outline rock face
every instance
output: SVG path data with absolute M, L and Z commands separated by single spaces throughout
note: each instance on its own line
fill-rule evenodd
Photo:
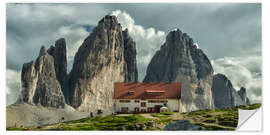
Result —
M 242 87 L 241 87 L 239 91 L 237 92 L 245 104 L 246 103 L 248 105 L 250 105 L 250 102 L 247 96 L 246 92 L 246 88 Z
M 238 92 L 234 89 L 231 82 L 225 75 L 221 74 L 215 74 L 213 78 L 212 90 L 214 99 L 214 104 L 216 108 L 222 108 L 234 106 L 245 105 L 249 105 L 249 100 L 246 95 L 246 89 L 242 87 Z
M 65 105 L 65 101 L 64 96 L 61 90 L 61 86 L 56 77 L 56 75 L 54 63 L 54 57 L 48 54 L 44 47 L 45 46 L 41 47 L 39 55 L 35 62 L 32 61 L 23 65 L 21 77 L 22 90 L 21 95 L 18 101 L 20 102 L 24 102 L 32 104 L 39 104 L 43 106 L 50 107 L 63 108 Z
M 123 31 L 121 26 L 118 22 L 116 16 L 106 16 L 101 20 L 100 20 L 97 27 L 93 31 L 85 40 L 79 49 L 75 56 L 73 67 L 70 74 L 69 79 L 70 96 L 69 101 L 73 107 L 80 111 L 91 112 L 97 112 L 99 109 L 105 113 L 112 113 L 114 104 L 113 100 L 113 96 L 114 82 L 133 82 L 137 81 L 136 54 L 136 45 L 128 34 L 127 30 Z
M 64 38 L 60 38 L 62 39 L 58 39 L 55 43 L 55 46 L 51 46 L 47 51 L 52 57 L 53 55 L 54 60 L 54 64 L 56 75 L 56 77 L 59 82 L 61 86 L 61 89 L 64 94 L 65 97 L 67 97 L 68 91 L 66 90 L 67 72 L 67 64 L 66 47 L 66 43 Z
M 149 65 L 148 65 L 146 77 L 145 77 L 143 82 L 180 82 L 182 86 L 181 93 L 181 97 L 182 105 L 180 111 L 185 112 L 202 109 L 209 109 L 213 108 L 213 103 L 211 87 L 212 85 L 213 69 L 209 60 L 202 50 L 197 48 L 192 39 L 186 33 L 182 33 L 179 29 L 169 32 L 166 38 L 166 42 L 161 46 L 160 50 L 156 52 Z
M 125 81 L 128 82 L 133 82 L 138 80 L 138 74 L 136 60 L 136 44 L 130 36 L 129 37 L 128 29 L 125 29 L 122 34 L 123 34 L 124 42 L 124 54 L 125 66 L 125 70 L 128 72 L 125 75 Z
M 164 130 L 200 130 L 200 127 L 196 125 L 191 124 L 190 121 L 186 120 L 178 120 L 177 122 L 168 124 L 169 125 L 165 126 Z

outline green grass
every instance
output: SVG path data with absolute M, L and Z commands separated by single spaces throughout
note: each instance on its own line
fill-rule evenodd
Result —
M 130 116 L 111 116 L 101 117 L 101 116 L 97 118 L 89 119 L 87 120 L 89 124 L 84 125 L 80 128 L 86 129 L 90 129 L 89 128 L 93 130 L 116 130 L 122 128 L 130 129 L 132 128 L 132 124 L 137 123 L 142 123 L 147 121 L 150 120 L 150 119 L 142 117 L 143 116 L 137 115 L 132 115 Z M 67 124 L 69 124 L 68 122 Z
M 246 106 L 239 106 L 238 108 L 246 110 L 251 110 L 256 109 L 261 107 L 261 104 L 252 104 L 254 105 Z
M 8 127 L 7 130 L 29 130 L 26 128 L 22 128 L 24 127 L 19 128 L 19 127 L 14 128 Z
M 175 112 L 162 112 L 159 114 L 167 115 L 171 115 Z
M 203 122 L 210 123 L 215 123 L 216 122 L 216 118 L 211 117 L 213 118 L 208 118 L 203 121 Z
M 236 128 L 229 127 L 225 127 L 217 125 L 209 125 L 201 123 L 196 123 L 194 124 L 200 126 L 200 130 L 233 130 Z
M 56 124 L 36 127 L 27 128 L 23 127 L 17 128 L 7 128 L 7 130 L 138 130 L 138 125 L 144 125 L 146 130 L 161 130 L 167 125 L 177 120 L 188 120 L 192 123 L 200 126 L 200 130 L 233 130 L 237 127 L 238 119 L 238 108 L 245 109 L 255 109 L 261 106 L 261 104 L 256 104 L 248 106 L 240 106 L 231 108 L 210 110 L 202 110 L 190 112 L 182 113 L 172 112 L 154 113 L 148 114 L 154 118 L 145 117 L 139 114 L 135 114 L 126 116 L 121 115 L 111 116 L 99 116 L 90 118 L 86 118 L 78 120 Z
M 135 114 L 136 115 L 126 116 L 107 116 L 105 117 L 101 116 L 90 118 L 86 118 L 70 122 L 64 123 L 63 123 L 60 125 L 57 126 L 61 128 L 61 130 L 117 130 L 121 129 L 130 130 L 134 129 L 134 124 L 137 123 L 142 123 L 147 122 L 151 119 L 140 116 Z
M 218 123 L 220 125 L 233 127 L 237 127 L 238 122 L 236 121 L 222 121 Z

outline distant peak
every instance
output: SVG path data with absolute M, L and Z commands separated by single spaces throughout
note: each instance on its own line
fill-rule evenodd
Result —
M 166 37 L 166 41 L 168 42 L 172 42 L 179 43 L 185 41 L 189 42 L 187 44 L 187 45 L 192 46 L 194 46 L 194 42 L 192 38 L 186 33 L 184 33 L 178 28 L 176 28 L 174 29 L 168 33 L 168 35 Z M 195 48 L 197 48 L 196 46 Z
M 118 24 L 117 17 L 113 15 L 106 15 L 106 16 L 102 18 L 99 22 L 99 24 L 105 23 L 106 24 Z
M 65 42 L 65 38 L 60 38 L 54 42 L 58 43 L 61 42 L 59 43 L 64 42 Z
M 176 29 L 171 30 L 171 32 L 180 32 L 182 31 L 178 28 L 174 28 Z
M 177 34 L 175 33 L 180 34 L 182 35 L 182 31 L 178 28 L 174 28 L 176 29 L 171 30 L 168 35 L 171 34 Z
M 39 56 L 42 56 L 46 54 L 46 50 L 45 46 L 42 46 L 40 50 Z
M 240 90 L 241 91 L 245 93 L 246 93 L 246 88 L 245 87 L 241 87 Z
M 124 36 L 126 37 L 130 37 L 129 34 L 127 27 L 123 32 Z
M 63 38 L 61 38 L 55 41 L 55 47 L 65 47 L 66 45 L 65 39 Z

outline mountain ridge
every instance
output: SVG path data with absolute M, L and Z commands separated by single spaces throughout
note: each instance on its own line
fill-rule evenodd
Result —
M 64 38 L 56 39 L 55 46 L 51 46 L 48 50 L 42 45 L 39 55 L 37 59 L 23 65 L 21 76 L 22 88 L 21 94 L 15 105 L 8 106 L 11 108 L 16 105 L 29 104 L 34 107 L 39 106 L 58 109 L 63 109 L 70 106 L 78 111 L 87 114 L 95 114 L 100 111 L 105 115 L 109 115 L 114 113 L 113 87 L 115 82 L 138 82 L 138 74 L 136 56 L 136 43 L 129 34 L 128 29 L 122 30 L 122 27 L 115 16 L 107 15 L 100 20 L 91 34 L 87 37 L 79 48 L 75 55 L 72 70 L 67 74 L 67 58 L 66 43 Z M 216 77 L 220 75 L 214 75 L 214 70 L 206 54 L 194 44 L 193 40 L 188 34 L 184 33 L 179 29 L 169 32 L 164 43 L 152 58 L 147 68 L 147 72 L 143 82 L 178 82 L 182 83 L 181 103 L 181 112 L 188 112 L 198 110 L 220 108 L 245 104 L 250 104 L 244 87 L 237 91 L 235 90 L 226 76 Z M 222 87 L 226 94 L 228 100 L 219 100 L 221 95 L 219 95 L 221 89 L 218 87 Z M 226 105 L 217 105 L 222 101 Z M 216 81 L 220 78 L 226 81 Z M 16 114 L 21 113 L 11 109 Z

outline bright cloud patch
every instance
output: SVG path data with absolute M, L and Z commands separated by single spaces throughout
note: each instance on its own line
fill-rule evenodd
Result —
M 261 57 L 259 56 L 250 56 L 246 57 L 227 57 L 214 60 L 211 61 L 212 65 L 214 69 L 215 73 L 221 73 L 226 75 L 231 81 L 235 89 L 238 90 L 243 86 L 243 87 L 247 88 L 247 94 L 250 99 L 252 103 L 259 102 L 261 102 L 262 81 L 261 68 L 262 63 L 261 61 Z
M 153 28 L 144 28 L 143 26 L 137 25 L 136 25 L 134 20 L 128 13 L 120 11 L 121 10 L 116 10 L 111 13 L 111 15 L 115 15 L 117 18 L 123 29 L 123 30 L 127 28 L 129 32 L 130 35 L 136 43 L 137 48 L 137 64 L 139 75 L 139 81 L 143 80 L 146 73 L 147 66 L 151 60 L 151 59 L 155 53 L 165 41 L 165 32 L 157 30 Z
M 6 101 L 7 105 L 9 105 L 15 102 L 20 93 L 20 81 L 21 79 L 20 72 L 18 72 L 14 70 L 7 69 L 6 74 Z

